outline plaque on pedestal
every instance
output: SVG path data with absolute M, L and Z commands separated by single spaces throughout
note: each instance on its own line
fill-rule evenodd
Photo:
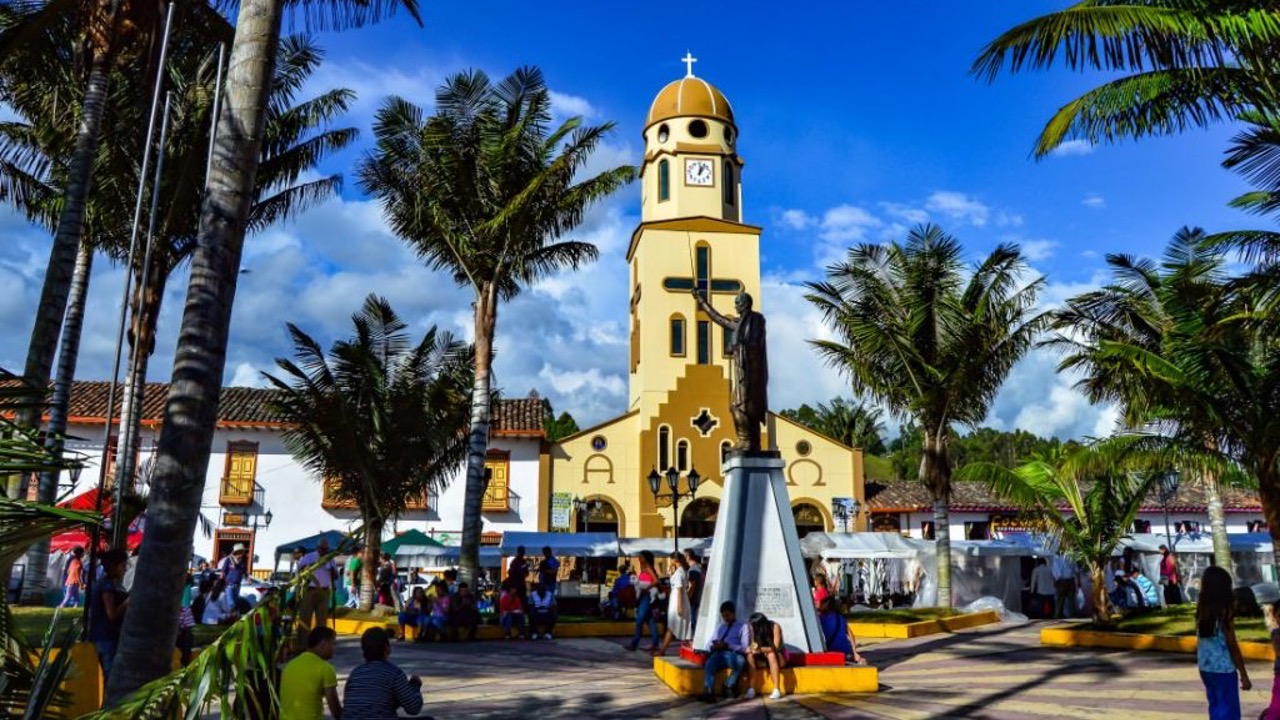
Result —
M 735 602 L 738 619 L 745 622 L 753 612 L 761 612 L 780 625 L 785 645 L 792 651 L 806 653 L 824 652 L 824 644 L 804 566 L 783 472 L 784 462 L 765 453 L 731 454 L 723 469 L 725 483 L 718 513 L 695 636 L 695 648 L 707 648 L 719 621 L 719 607 L 726 599 Z

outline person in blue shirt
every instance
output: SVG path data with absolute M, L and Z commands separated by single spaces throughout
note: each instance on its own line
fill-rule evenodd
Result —
M 538 565 L 538 582 L 554 595 L 557 591 L 558 579 L 558 574 L 560 566 L 559 560 L 554 556 L 551 548 L 548 546 L 542 549 L 543 553 L 543 558 Z
M 126 553 L 121 550 L 111 550 L 103 554 L 101 562 L 104 574 L 93 586 L 90 598 L 88 640 L 94 643 L 101 665 L 104 679 L 109 678 L 117 648 L 125 614 L 128 607 L 128 597 L 122 586 L 123 579 L 128 560 Z
M 1131 570 L 1130 581 L 1136 585 L 1141 594 L 1144 606 L 1148 608 L 1157 608 L 1161 605 L 1159 593 L 1154 583 L 1144 575 L 1136 568 L 1136 567 Z
M 840 652 L 855 663 L 861 665 L 866 663 L 865 659 L 858 653 L 856 639 L 851 632 L 847 619 L 838 611 L 835 600 L 829 596 L 823 598 L 819 606 L 819 621 L 825 640 L 827 652 Z
M 238 543 L 233 546 L 231 555 L 224 557 L 220 564 L 219 568 L 226 585 L 226 601 L 229 606 L 234 609 L 240 596 L 241 585 L 248 572 L 247 548 L 244 544 Z
M 736 617 L 736 605 L 731 601 L 725 601 L 720 607 L 721 622 L 717 626 L 706 649 L 707 656 L 704 665 L 704 691 L 698 698 L 704 702 L 714 702 L 716 698 L 714 691 L 717 676 L 721 670 L 729 669 L 730 673 L 723 690 L 724 697 L 737 696 L 737 684 L 746 665 L 745 653 L 749 640 L 749 631 L 746 624 L 739 622 Z

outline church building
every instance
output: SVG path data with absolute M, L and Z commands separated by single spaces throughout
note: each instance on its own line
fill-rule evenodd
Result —
M 786 322 L 786 318 L 770 317 L 762 301 L 759 263 L 761 227 L 744 223 L 742 180 L 745 161 L 738 153 L 738 131 L 731 104 L 720 90 L 692 73 L 692 58 L 687 58 L 688 74 L 662 88 L 651 105 L 644 129 L 641 222 L 633 232 L 626 258 L 630 266 L 630 315 L 629 406 L 624 414 L 551 445 L 552 529 L 615 531 L 623 537 L 710 537 L 723 485 L 720 467 L 736 437 L 730 408 L 732 335 L 699 310 L 695 290 L 721 315 L 733 317 L 735 296 L 745 291 L 770 323 Z M 801 536 L 811 530 L 848 531 L 865 528 L 862 453 L 770 412 L 762 436 L 763 447 L 779 450 L 784 459 L 793 509 Z M 676 517 L 668 475 L 676 476 L 679 513 Z M 786 362 L 775 343 L 771 363 Z M 651 487 L 651 474 L 658 482 L 657 497 Z M 690 494 L 689 475 L 699 479 Z

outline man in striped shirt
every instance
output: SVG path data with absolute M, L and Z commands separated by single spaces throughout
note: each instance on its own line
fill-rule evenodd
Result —
M 366 662 L 352 671 L 346 683 L 343 701 L 343 720 L 390 720 L 396 717 L 398 709 L 404 709 L 410 716 L 416 716 L 424 706 L 421 690 L 422 680 L 417 676 L 407 677 L 403 670 L 388 661 L 391 651 L 390 636 L 385 628 L 375 627 L 364 632 L 361 641 L 362 653 Z

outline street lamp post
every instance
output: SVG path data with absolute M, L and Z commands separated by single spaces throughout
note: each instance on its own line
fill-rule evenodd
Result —
M 674 551 L 679 552 L 678 542 L 680 521 L 679 510 L 679 501 L 681 497 L 694 498 L 698 484 L 701 478 L 695 469 L 691 468 L 687 476 L 688 493 L 679 493 L 679 471 L 673 466 L 666 470 L 665 476 L 670 492 L 664 494 L 660 492 L 663 475 L 659 474 L 655 467 L 648 476 L 647 480 L 654 497 L 655 505 L 660 498 L 670 498 L 673 506 L 673 531 Z
M 1161 475 L 1159 482 L 1159 497 L 1163 510 L 1166 533 L 1166 538 L 1170 544 L 1170 552 L 1174 551 L 1176 544 L 1171 531 L 1169 512 L 1169 504 L 1176 496 L 1180 482 L 1180 473 L 1175 469 L 1171 469 Z
M 590 532 L 590 519 L 592 514 L 598 512 L 602 505 L 599 499 L 584 500 L 580 498 L 576 497 L 572 501 L 575 512 L 583 518 L 584 532 Z
M 859 501 L 854 497 L 848 505 L 848 515 L 851 516 L 853 523 L 853 527 L 856 531 L 857 519 L 861 509 Z M 847 525 L 848 517 L 846 517 L 846 532 L 848 532 Z

